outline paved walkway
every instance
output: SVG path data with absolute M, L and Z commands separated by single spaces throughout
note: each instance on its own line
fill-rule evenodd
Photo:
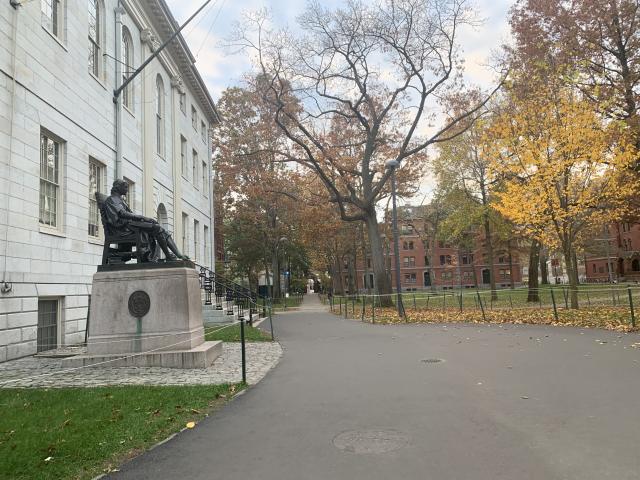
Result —
M 612 332 L 538 326 L 418 325 L 383 326 L 358 323 L 321 312 L 314 297 L 306 297 L 302 311 L 275 317 L 275 332 L 286 351 L 279 365 L 259 384 L 192 429 L 127 464 L 112 479 L 337 480 L 499 480 L 636 480 L 640 478 L 640 350 L 630 346 L 640 341 L 639 334 L 624 335 Z
M 112 385 L 182 385 L 236 383 L 242 380 L 240 343 L 223 343 L 223 354 L 207 369 L 178 369 L 155 367 L 121 367 L 95 366 L 72 368 L 62 366 L 62 360 L 57 358 L 29 357 L 0 364 L 0 388 L 33 387 L 92 387 Z M 246 351 L 247 367 L 247 380 L 249 384 L 254 384 L 264 377 L 268 371 L 276 365 L 282 354 L 282 347 L 276 342 L 247 343 Z

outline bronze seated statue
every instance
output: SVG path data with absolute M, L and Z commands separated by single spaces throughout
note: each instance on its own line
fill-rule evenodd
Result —
M 128 194 L 128 185 L 124 180 L 118 179 L 114 181 L 110 196 L 105 196 L 96 192 L 96 196 L 105 234 L 105 241 L 102 261 L 102 265 L 118 263 L 123 263 L 135 257 L 139 263 L 160 262 L 160 252 L 164 253 L 166 261 L 186 260 L 189 258 L 181 253 L 169 233 L 160 225 L 156 219 L 134 214 L 121 196 Z M 115 244 L 116 248 L 111 247 Z

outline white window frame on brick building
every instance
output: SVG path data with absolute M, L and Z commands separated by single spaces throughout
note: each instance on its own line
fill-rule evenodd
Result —
M 39 222 L 42 230 L 62 233 L 63 206 L 63 182 L 65 143 L 63 140 L 46 130 L 41 128 L 40 143 L 40 175 L 39 198 Z
M 97 192 L 104 193 L 106 186 L 106 166 L 92 157 L 89 157 L 88 207 L 88 234 L 90 238 L 97 239 L 102 238 L 103 234 L 102 230 L 101 219 L 95 194 Z

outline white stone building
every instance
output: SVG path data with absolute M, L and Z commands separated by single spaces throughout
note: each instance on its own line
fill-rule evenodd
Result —
M 157 218 L 173 235 L 180 248 L 198 263 L 213 267 L 213 200 L 210 169 L 210 126 L 219 120 L 213 103 L 183 38 L 179 36 L 122 92 L 122 107 L 112 100 L 115 87 L 158 48 L 178 26 L 163 0 L 5 0 L 0 6 L 0 264 L 2 279 L 0 298 L 0 361 L 33 354 L 37 351 L 84 341 L 92 277 L 102 256 L 102 235 L 99 215 L 93 200 L 95 190 L 108 193 L 116 174 L 130 182 L 129 203 L 135 212 Z M 117 162 L 117 145 L 120 138 L 122 162 Z

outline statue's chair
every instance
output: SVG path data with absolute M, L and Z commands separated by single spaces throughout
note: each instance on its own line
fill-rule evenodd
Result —
M 111 226 L 106 222 L 106 216 L 104 210 L 104 206 L 105 200 L 109 197 L 96 191 L 95 195 L 102 222 L 104 233 L 104 243 L 102 261 L 102 265 L 113 264 L 122 264 L 136 257 L 137 263 L 143 263 L 142 255 L 149 247 L 138 231 L 125 235 L 113 230 Z

